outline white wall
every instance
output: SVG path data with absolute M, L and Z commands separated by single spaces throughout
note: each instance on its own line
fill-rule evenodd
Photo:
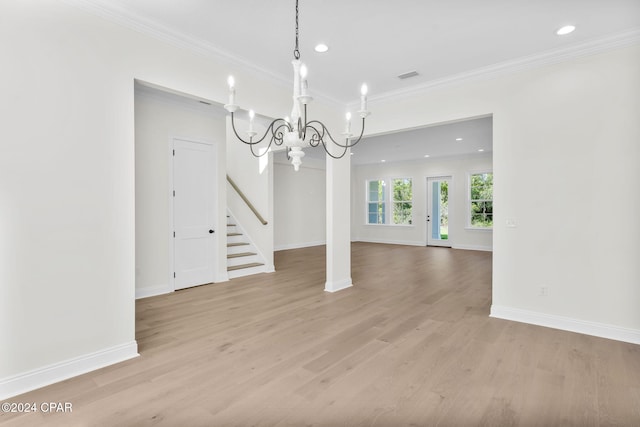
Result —
M 251 154 L 250 147 L 238 140 L 233 131 L 230 118 L 227 118 L 226 140 L 227 144 L 227 173 L 263 218 L 267 221 L 266 226 L 261 222 L 230 184 L 227 184 L 227 201 L 229 209 L 240 226 L 265 260 L 265 267 L 268 272 L 274 271 L 273 251 L 274 246 L 273 203 L 273 169 L 272 154 L 268 153 L 256 158 Z M 245 133 L 249 127 L 245 112 L 237 112 L 236 117 L 236 128 L 241 137 L 246 138 Z M 261 121 L 256 118 L 254 125 L 254 130 L 261 137 L 264 133 L 266 128 L 265 121 Z M 254 148 L 256 153 L 262 153 L 266 149 L 266 145 Z
M 274 227 L 275 249 L 280 250 L 305 247 L 326 244 L 326 173 L 323 161 L 305 157 L 299 171 L 296 172 L 291 164 L 285 160 L 274 162 Z M 318 151 L 323 148 L 314 148 Z
M 422 246 L 426 245 L 426 204 L 427 194 L 426 177 L 449 176 L 453 178 L 450 186 L 449 207 L 449 232 L 450 242 L 454 248 L 467 249 L 492 250 L 492 232 L 487 230 L 474 230 L 466 228 L 467 186 L 467 173 L 492 170 L 492 153 L 480 154 L 475 155 L 422 159 L 413 161 L 355 166 L 353 170 L 354 177 L 352 192 L 352 240 L 385 243 L 392 243 Z M 413 189 L 413 223 L 409 226 L 385 225 L 366 225 L 366 180 L 387 178 L 411 178 Z
M 214 105 L 206 106 L 195 100 L 164 94 L 157 90 L 137 85 L 135 95 L 135 135 L 136 213 L 136 296 L 143 297 L 173 291 L 170 267 L 170 231 L 172 227 L 170 215 L 170 148 L 174 137 L 213 143 L 216 151 L 217 169 L 217 181 L 223 183 L 217 191 L 218 224 L 213 224 L 216 230 L 223 231 L 217 233 L 217 268 L 216 281 L 226 278 L 226 187 L 226 125 L 222 107 Z
M 0 112 L 3 134 L 0 161 L 0 229 L 3 233 L 0 248 L 0 399 L 33 388 L 136 355 L 135 330 L 135 242 L 134 83 L 136 79 L 222 103 L 227 98 L 226 75 L 236 75 L 238 101 L 268 116 L 290 110 L 290 88 L 259 78 L 202 54 L 192 53 L 85 12 L 60 1 L 10 0 L 0 2 L 0 55 L 4 58 L 0 73 Z
M 631 46 L 518 72 L 511 75 L 439 87 L 411 96 L 372 101 L 370 108 L 376 113 L 370 127 L 372 133 L 415 127 L 493 113 L 493 153 L 495 224 L 493 235 L 493 315 L 640 343 L 640 270 L 638 262 L 640 251 L 640 223 L 637 218 L 640 207 L 640 193 L 636 188 L 640 178 L 640 119 L 640 45 Z M 517 228 L 506 228 L 506 219 L 516 219 Z M 540 286 L 548 286 L 548 296 L 539 296 Z

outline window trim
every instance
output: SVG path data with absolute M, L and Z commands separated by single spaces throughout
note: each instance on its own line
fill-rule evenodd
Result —
M 415 179 L 411 176 L 404 176 L 400 177 L 390 176 L 384 176 L 386 177 L 370 178 L 365 179 L 365 199 L 364 203 L 365 207 L 364 224 L 366 226 L 415 227 L 414 218 L 414 209 L 413 209 L 415 202 L 413 195 L 414 195 L 414 185 Z M 382 201 L 385 207 L 384 211 L 385 219 L 388 221 L 393 221 L 393 206 L 397 203 L 401 203 L 392 200 L 392 188 L 394 180 L 403 180 L 406 179 L 411 181 L 412 198 L 410 202 L 411 204 L 411 211 L 410 224 L 397 224 L 392 222 L 378 223 L 369 223 L 369 203 L 374 203 L 369 200 L 369 183 L 376 181 L 383 181 L 388 190 L 385 193 L 385 200 Z
M 471 220 L 471 179 L 472 175 L 491 174 L 493 175 L 493 169 L 482 169 L 480 170 L 476 170 L 468 171 L 466 175 L 466 184 L 467 188 L 466 193 L 466 224 L 464 228 L 467 230 L 480 231 L 493 231 L 493 225 L 490 227 L 477 227 L 472 225 Z M 491 201 L 493 204 L 493 199 Z
M 385 223 L 369 223 L 369 204 L 374 202 L 370 201 L 370 183 L 375 182 L 382 181 L 384 186 L 386 186 L 386 180 L 382 178 L 376 178 L 372 179 L 365 179 L 365 224 L 368 225 L 378 226 L 383 225 L 388 225 Z M 377 203 L 382 203 L 384 206 L 384 210 L 383 214 L 385 219 L 388 218 L 388 205 L 387 201 L 388 197 L 388 192 L 386 190 L 384 200 L 380 201 L 377 201 Z

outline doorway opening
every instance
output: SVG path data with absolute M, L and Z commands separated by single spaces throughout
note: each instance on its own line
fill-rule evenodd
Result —
M 427 202 L 426 216 L 427 226 L 427 233 L 426 246 L 436 246 L 451 247 L 451 238 L 449 225 L 450 205 L 450 200 L 449 196 L 451 188 L 452 180 L 452 176 L 446 176 L 442 177 L 427 177 L 427 194 L 426 198 Z

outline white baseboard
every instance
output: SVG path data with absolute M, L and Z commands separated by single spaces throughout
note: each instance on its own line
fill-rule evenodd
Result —
M 274 247 L 274 251 L 288 250 L 293 249 L 297 249 L 316 246 L 326 245 L 326 241 L 312 241 L 314 242 L 310 242 L 290 244 L 278 245 Z
M 21 374 L 6 378 L 0 379 L 0 400 L 5 400 L 12 397 L 92 371 L 117 363 L 139 356 L 137 352 L 137 345 L 136 341 L 127 343 L 102 350 L 75 358 L 67 360 Z
M 351 241 L 354 242 L 376 243 L 387 244 L 404 245 L 411 246 L 425 246 L 425 242 L 413 241 L 407 241 L 388 239 L 372 239 L 366 238 L 368 239 L 355 239 Z
M 352 280 L 353 279 L 349 278 L 348 279 L 344 279 L 339 281 L 327 281 L 325 284 L 325 291 L 328 292 L 333 293 L 347 288 L 352 287 Z
M 454 249 L 468 250 L 483 251 L 487 251 L 492 252 L 493 250 L 491 246 L 468 245 L 459 245 L 455 244 L 451 247 Z
M 138 299 L 150 297 L 160 295 L 167 294 L 173 292 L 173 288 L 170 288 L 168 284 L 163 284 L 165 285 L 160 285 L 148 287 L 140 288 L 136 288 L 135 293 L 135 298 Z
M 640 330 L 624 328 L 611 325 L 587 321 L 554 315 L 500 306 L 491 305 L 491 317 L 514 321 L 568 331 L 636 344 L 640 344 Z
M 368 238 L 366 239 L 355 239 L 351 241 L 354 242 L 376 243 L 387 244 L 404 245 L 411 246 L 426 246 L 424 241 L 408 241 L 388 239 L 374 239 Z M 454 249 L 468 250 L 485 251 L 493 251 L 492 247 L 488 246 L 472 245 L 461 245 L 455 244 L 451 246 Z

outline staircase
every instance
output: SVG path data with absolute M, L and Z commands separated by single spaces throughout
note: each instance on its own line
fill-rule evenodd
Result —
M 229 279 L 265 272 L 265 261 L 251 241 L 244 233 L 242 229 L 230 213 L 227 216 L 227 268 Z

